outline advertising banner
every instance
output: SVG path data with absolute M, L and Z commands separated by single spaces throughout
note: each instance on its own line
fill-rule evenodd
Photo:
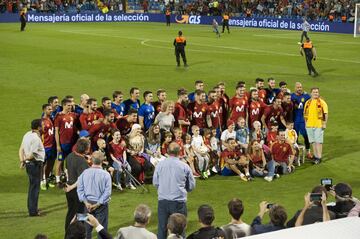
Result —
M 123 13 L 110 13 L 106 14 L 100 13 L 78 13 L 70 14 L 66 13 L 48 14 L 32 12 L 28 12 L 27 19 L 29 23 L 41 23 L 74 22 L 165 22 L 165 14 L 149 14 L 135 13 L 131 14 Z M 282 18 L 267 18 L 263 17 L 259 18 L 245 17 L 234 17 L 229 20 L 229 26 L 259 28 L 275 29 L 294 30 L 301 30 L 302 24 L 302 20 L 298 20 Z M 353 23 L 332 22 L 326 21 L 310 21 L 311 31 L 324 32 L 343 33 L 352 34 L 354 27 Z M 211 25 L 214 18 L 221 24 L 221 17 L 180 15 L 171 15 L 171 22 L 179 24 L 198 24 Z M 18 22 L 19 18 L 18 14 L 2 13 L 4 14 L 0 14 L 0 22 Z

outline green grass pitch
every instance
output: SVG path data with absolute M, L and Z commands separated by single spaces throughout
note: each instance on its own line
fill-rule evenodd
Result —
M 303 204 L 303 195 L 319 182 L 321 177 L 332 177 L 335 182 L 347 182 L 352 185 L 355 196 L 360 197 L 360 164 L 359 115 L 360 41 L 349 35 L 317 33 L 310 32 L 310 36 L 318 51 L 318 58 L 314 64 L 320 75 L 317 79 L 307 76 L 305 59 L 300 56 L 298 43 L 301 32 L 240 28 L 231 28 L 231 34 L 224 33 L 219 40 L 212 31 L 210 26 L 174 25 L 167 27 L 163 24 L 147 23 L 129 23 L 35 24 L 29 23 L 25 32 L 19 32 L 20 24 L 0 24 L 0 130 L 0 153 L 1 157 L 0 176 L 0 236 L 8 238 L 33 238 L 36 233 L 45 233 L 51 238 L 62 238 L 66 211 L 66 200 L 63 191 L 53 189 L 40 193 L 39 206 L 48 214 L 43 218 L 27 218 L 26 202 L 28 181 L 26 173 L 18 168 L 18 148 L 23 135 L 28 129 L 31 120 L 41 115 L 41 106 L 50 95 L 64 96 L 69 93 L 77 98 L 84 92 L 99 99 L 103 96 L 111 96 L 112 90 L 123 90 L 126 97 L 131 86 L 138 86 L 142 91 L 166 88 L 170 99 L 175 99 L 176 88 L 185 87 L 192 91 L 194 80 L 205 80 L 207 90 L 219 81 L 226 81 L 228 95 L 233 95 L 236 82 L 243 79 L 249 88 L 257 77 L 274 77 L 277 82 L 286 81 L 292 91 L 296 81 L 301 81 L 307 91 L 314 86 L 320 87 L 321 93 L 329 105 L 329 123 L 325 133 L 324 162 L 316 167 L 308 163 L 296 169 L 295 173 L 269 183 L 260 178 L 248 184 L 235 177 L 214 177 L 206 181 L 197 181 L 197 188 L 188 196 L 189 222 L 187 232 L 192 232 L 198 227 L 196 212 L 198 206 L 206 202 L 215 208 L 215 225 L 223 225 L 230 221 L 225 204 L 233 197 L 240 197 L 245 203 L 244 221 L 248 223 L 257 215 L 259 201 L 266 200 L 284 205 L 290 218 Z M 154 215 L 148 229 L 156 233 L 157 223 L 157 194 L 153 187 L 149 185 L 150 193 L 142 194 L 138 191 L 113 192 L 110 207 L 109 231 L 114 235 L 118 228 L 132 223 L 132 211 L 138 203 L 145 203 L 151 206 Z M 184 32 L 188 45 L 186 49 L 189 68 L 177 68 L 172 43 L 179 29 Z

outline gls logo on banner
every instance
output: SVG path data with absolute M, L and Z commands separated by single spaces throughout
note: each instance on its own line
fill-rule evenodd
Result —
M 175 16 L 175 20 L 177 23 L 186 24 L 200 24 L 201 20 L 201 16 L 193 16 L 185 15 L 181 15 L 181 19 L 179 20 L 178 21 L 178 16 Z

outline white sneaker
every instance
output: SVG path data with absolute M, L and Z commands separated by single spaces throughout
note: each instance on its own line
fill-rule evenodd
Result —
M 273 177 L 269 176 L 265 176 L 264 179 L 265 180 L 269 182 L 271 182 L 273 179 Z
M 116 187 L 118 190 L 122 191 L 123 189 L 121 185 L 122 184 L 117 184 Z
M 128 186 L 127 184 L 127 188 L 132 190 L 136 190 L 136 188 L 131 182 Z
M 217 173 L 218 173 L 218 172 L 215 166 L 212 167 L 212 172 Z
M 280 175 L 279 174 L 275 174 L 274 177 L 278 179 L 279 177 L 280 179 Z

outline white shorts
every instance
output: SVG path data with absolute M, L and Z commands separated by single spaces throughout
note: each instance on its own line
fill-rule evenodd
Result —
M 323 143 L 324 133 L 324 129 L 320 128 L 306 128 L 307 133 L 308 137 L 310 143 Z

